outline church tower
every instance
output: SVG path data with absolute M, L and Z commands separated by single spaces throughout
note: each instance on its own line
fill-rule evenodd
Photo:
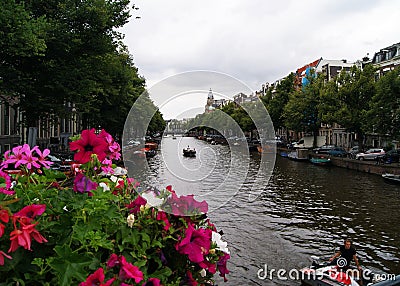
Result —
M 210 112 L 214 109 L 212 105 L 213 105 L 214 101 L 214 98 L 211 88 L 210 88 L 207 99 L 207 103 L 205 107 L 205 113 L 209 113 Z

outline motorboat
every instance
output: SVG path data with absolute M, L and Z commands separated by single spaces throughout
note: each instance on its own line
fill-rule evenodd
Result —
M 394 184 L 400 184 L 400 175 L 397 175 L 389 173 L 384 173 L 386 174 L 382 174 L 382 177 L 386 182 Z
M 316 154 L 311 156 L 310 157 L 310 162 L 315 165 L 327 165 L 331 163 L 331 161 L 330 157 L 325 154 Z
M 183 156 L 188 157 L 195 157 L 196 155 L 196 150 L 193 148 L 192 150 L 188 145 L 188 147 L 183 149 Z
M 306 267 L 300 270 L 302 286 L 345 286 L 343 285 L 351 286 L 389 286 L 400 285 L 400 275 L 377 273 L 374 272 L 369 269 L 363 268 L 361 271 L 354 267 L 350 267 L 345 271 L 341 271 L 339 267 L 335 264 L 319 264 L 314 261 L 310 267 Z

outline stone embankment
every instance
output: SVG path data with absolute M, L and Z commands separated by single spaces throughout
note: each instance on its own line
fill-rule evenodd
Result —
M 331 164 L 335 166 L 341 167 L 358 171 L 363 172 L 380 175 L 386 173 L 390 173 L 400 175 L 400 164 L 398 163 L 385 164 L 381 163 L 379 164 L 375 161 L 361 161 L 347 158 L 331 157 Z

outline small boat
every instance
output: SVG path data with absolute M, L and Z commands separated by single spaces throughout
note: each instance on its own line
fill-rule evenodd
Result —
M 195 157 L 196 155 L 196 150 L 193 148 L 192 150 L 188 145 L 188 147 L 183 149 L 183 156 L 188 157 Z
M 389 173 L 384 173 L 386 174 L 382 174 L 382 177 L 386 182 L 394 184 L 400 184 L 400 175 L 391 174 Z
M 308 161 L 308 149 L 296 149 L 296 150 L 291 152 L 287 154 L 287 158 L 291 159 L 289 160 L 300 161 Z
M 400 275 L 395 276 L 395 275 L 380 273 L 376 273 L 369 269 L 363 268 L 361 273 L 357 268 L 350 267 L 347 271 L 341 271 L 336 264 L 332 265 L 326 264 L 319 264 L 314 261 L 311 266 L 300 269 L 300 273 L 302 285 L 315 286 L 340 286 L 344 285 L 353 286 L 359 286 L 363 285 L 374 286 L 386 286 L 399 285 L 400 281 Z
M 329 156 L 322 154 L 317 154 L 312 156 L 311 155 L 310 159 L 309 159 L 312 164 L 317 165 L 327 165 L 331 163 L 331 160 Z

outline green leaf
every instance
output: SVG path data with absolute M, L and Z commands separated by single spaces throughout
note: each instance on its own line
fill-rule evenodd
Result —
M 61 286 L 67 286 L 72 285 L 77 283 L 71 283 L 76 279 L 80 282 L 85 281 L 88 275 L 88 271 L 85 271 L 85 267 L 88 267 L 92 262 L 93 258 L 92 258 L 80 253 L 75 253 L 66 245 L 61 246 L 56 246 L 55 250 L 58 256 L 56 258 L 49 262 L 51 268 L 58 272 L 59 280 Z

